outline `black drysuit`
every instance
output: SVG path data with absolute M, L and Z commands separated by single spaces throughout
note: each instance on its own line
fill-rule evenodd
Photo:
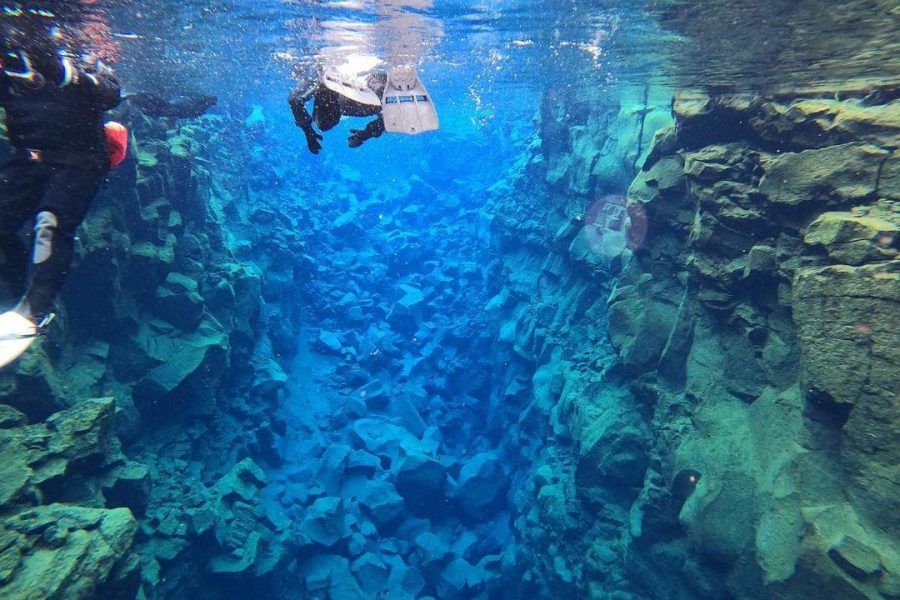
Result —
M 318 74 L 310 74 L 300 81 L 290 94 L 288 100 L 297 126 L 304 131 L 311 152 L 318 153 L 320 146 L 317 141 L 322 138 L 311 128 L 314 121 L 321 131 L 326 131 L 336 126 L 342 116 L 378 116 L 362 130 L 353 130 L 349 142 L 350 147 L 357 147 L 370 138 L 379 137 L 385 130 L 380 106 L 372 106 L 352 100 L 327 87 Z M 375 93 L 378 98 L 382 97 L 387 79 L 386 73 L 377 73 L 368 78 L 367 87 Z M 305 104 L 310 98 L 314 99 L 312 116 L 307 110 Z
M 72 260 L 76 228 L 82 221 L 108 170 L 109 153 L 104 130 L 103 113 L 120 102 L 120 84 L 109 72 L 95 73 L 75 68 L 64 85 L 50 81 L 36 89 L 27 88 L 0 73 L 0 104 L 5 110 L 8 135 L 15 154 L 0 170 L 0 274 L 14 293 L 22 294 L 32 317 L 39 318 L 50 311 Z M 31 259 L 18 234 L 23 224 L 35 218 L 35 232 Z

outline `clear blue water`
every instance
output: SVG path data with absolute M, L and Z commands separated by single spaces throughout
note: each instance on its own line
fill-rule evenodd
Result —
M 501 253 L 532 260 L 529 252 L 546 245 L 544 223 L 518 223 L 521 240 L 498 240 L 499 222 L 528 217 L 510 198 L 569 209 L 572 196 L 584 201 L 582 215 L 622 216 L 624 194 L 646 149 L 624 144 L 621 171 L 589 191 L 532 186 L 529 174 L 542 154 L 535 134 L 552 114 L 566 132 L 593 131 L 604 103 L 658 116 L 657 126 L 669 125 L 668 109 L 675 91 L 726 91 L 810 95 L 832 89 L 836 97 L 900 84 L 900 15 L 888 1 L 717 2 L 584 0 L 350 0 L 86 1 L 65 4 L 84 24 L 98 50 L 112 62 L 126 92 L 201 93 L 219 97 L 209 115 L 192 122 L 142 120 L 121 108 L 122 119 L 136 119 L 134 157 L 159 143 L 194 137 L 192 176 L 177 175 L 207 191 L 230 259 L 245 262 L 261 275 L 259 338 L 248 341 L 221 378 L 220 415 L 195 419 L 177 413 L 127 435 L 126 452 L 153 466 L 151 502 L 135 546 L 143 561 L 142 598 L 253 598 L 354 600 L 358 598 L 518 599 L 523 598 L 733 598 L 722 588 L 697 584 L 688 568 L 675 589 L 656 589 L 653 568 L 631 564 L 625 546 L 630 516 L 621 498 L 642 485 L 643 470 L 634 466 L 637 481 L 613 482 L 579 506 L 584 530 L 554 537 L 554 524 L 538 523 L 538 513 L 560 519 L 579 511 L 549 495 L 535 500 L 534 480 L 549 488 L 584 475 L 574 473 L 573 445 L 555 408 L 537 419 L 527 387 L 545 376 L 517 346 L 513 307 L 531 303 L 547 328 L 556 302 L 578 278 L 513 282 L 533 296 L 503 296 L 502 287 L 518 275 L 502 270 Z M 322 63 L 352 77 L 393 62 L 415 64 L 439 111 L 440 131 L 415 136 L 387 135 L 351 150 L 345 140 L 366 121 L 346 118 L 324 136 L 322 154 L 311 156 L 286 104 L 296 67 Z M 240 511 L 217 505 L 228 525 L 193 537 L 172 557 L 159 549 L 161 524 L 203 486 L 211 490 L 245 457 L 258 462 L 268 479 L 253 507 L 276 562 L 231 573 L 210 568 L 210 558 L 224 555 Z M 606 314 L 590 315 L 596 322 L 563 345 L 597 359 L 586 368 L 603 374 L 615 360 L 605 332 Z M 467 479 L 469 465 L 489 465 L 467 506 L 457 490 L 434 485 L 407 463 L 425 457 L 455 482 Z M 333 543 L 305 538 L 320 525 L 309 520 L 327 508 L 320 501 L 340 497 L 347 517 Z M 155 164 L 143 157 L 136 171 L 113 175 L 103 199 L 131 199 L 133 174 L 154 174 Z M 620 265 L 606 265 L 595 273 L 596 297 L 609 292 Z M 387 482 L 404 500 L 359 508 Z M 84 334 L 104 319 L 69 308 L 75 328 Z M 195 188 L 159 185 L 162 200 L 175 204 Z M 277 393 L 264 393 L 266 360 L 283 380 Z M 397 307 L 424 290 L 428 301 L 405 312 Z M 594 571 L 572 561 L 568 546 L 586 553 Z M 696 566 L 698 575 L 721 574 L 715 559 Z M 109 359 L 127 373 L 130 348 Z M 84 293 L 69 292 L 73 305 L 85 308 Z M 395 475 L 407 468 L 416 474 L 411 483 Z M 642 129 L 637 138 L 645 144 L 654 131 Z M 228 560 L 238 561 L 245 549 L 237 547 Z M 544 139 L 548 157 L 558 140 Z M 122 389 L 105 380 L 110 395 Z M 398 403 L 382 407 L 380 396 Z

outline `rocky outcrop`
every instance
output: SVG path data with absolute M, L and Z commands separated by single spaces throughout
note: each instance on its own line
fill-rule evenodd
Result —
M 227 154 L 242 147 L 240 128 L 221 127 L 220 116 L 170 125 L 146 119 L 132 107 L 120 115 L 132 131 L 132 155 L 111 176 L 79 231 L 76 260 L 60 299 L 61 317 L 21 360 L 0 373 L 4 467 L 8 472 L 0 499 L 4 526 L 19 533 L 5 535 L 3 562 L 9 566 L 0 587 L 50 598 L 134 598 L 142 584 L 145 597 L 163 597 L 174 589 L 196 585 L 205 577 L 241 574 L 251 581 L 264 579 L 281 557 L 269 542 L 281 530 L 258 513 L 259 489 L 249 498 L 215 487 L 215 480 L 226 478 L 249 452 L 276 463 L 277 418 L 272 409 L 287 379 L 264 345 L 258 354 L 255 347 L 263 335 L 260 269 L 236 257 L 241 250 L 231 237 L 250 217 L 234 201 L 246 191 L 242 171 Z M 233 132 L 230 148 L 211 142 L 220 128 Z M 45 582 L 36 580 L 50 562 L 57 565 Z M 58 517 L 66 526 L 57 533 L 47 525 Z M 214 180 L 209 160 L 222 163 Z M 225 214 L 232 214 L 231 227 L 225 228 Z M 243 178 L 235 184 L 232 168 Z M 211 534 L 218 542 L 207 548 Z
M 488 306 L 501 320 L 496 340 L 509 353 L 505 381 L 526 403 L 517 425 L 548 442 L 523 445 L 536 466 L 517 495 L 516 566 L 508 570 L 521 593 L 555 597 L 597 594 L 678 598 L 713 597 L 764 598 L 890 598 L 895 596 L 897 520 L 897 372 L 898 196 L 893 174 L 900 123 L 897 103 L 869 106 L 855 100 L 680 96 L 672 104 L 674 124 L 657 131 L 624 201 L 595 192 L 579 165 L 596 159 L 600 150 L 564 137 L 562 121 L 545 110 L 542 137 L 510 182 L 493 190 L 492 240 L 503 261 L 501 288 Z
M 815 587 L 820 598 L 891 597 L 898 559 L 892 548 L 897 538 L 897 414 L 896 410 L 898 268 L 896 233 L 900 221 L 896 191 L 884 183 L 883 170 L 894 162 L 900 125 L 897 103 L 864 109 L 858 101 L 808 100 L 793 102 L 752 98 L 679 96 L 674 103 L 675 127 L 665 132 L 629 191 L 629 215 L 646 233 L 610 297 L 610 335 L 625 369 L 634 378 L 631 389 L 647 406 L 664 480 L 688 466 L 701 472 L 701 484 L 685 503 L 679 519 L 695 550 L 729 566 L 726 584 L 735 597 L 803 598 Z M 653 505 L 637 503 L 634 514 L 645 520 Z M 662 533 L 643 527 L 640 538 L 651 542 Z M 841 557 L 844 544 L 856 562 Z M 691 421 L 671 420 L 679 412 Z
M 139 526 L 128 505 L 146 501 L 146 489 L 136 489 L 128 501 L 113 492 L 140 480 L 140 466 L 126 461 L 112 432 L 115 405 L 111 398 L 85 401 L 50 417 L 45 423 L 28 425 L 24 415 L 8 407 L 3 409 L 4 416 L 0 440 L 0 588 L 5 598 L 36 597 L 61 599 L 114 598 L 133 598 L 139 583 L 140 564 L 131 547 Z

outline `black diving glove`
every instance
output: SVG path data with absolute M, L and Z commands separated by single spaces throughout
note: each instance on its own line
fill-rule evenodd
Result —
M 351 134 L 348 139 L 348 144 L 350 148 L 356 148 L 361 146 L 365 141 L 371 137 L 371 136 L 367 134 L 366 130 L 351 129 Z
M 313 130 L 311 126 L 304 128 L 304 134 L 305 134 L 309 151 L 314 154 L 318 154 L 322 147 L 320 142 L 323 138 L 323 136 Z
M 20 93 L 40 91 L 44 87 L 45 80 L 41 73 L 35 68 L 29 55 L 23 50 L 9 50 L 0 57 L 0 65 L 2 69 L 3 78 Z
M 51 51 L 32 54 L 32 60 L 34 67 L 48 82 L 62 87 L 77 80 L 77 70 L 73 65 L 74 60 L 72 56 L 61 52 Z
M 360 146 L 369 139 L 376 137 L 380 137 L 384 130 L 383 123 L 380 118 L 371 122 L 362 130 L 351 129 L 351 134 L 347 141 L 350 148 L 356 148 Z

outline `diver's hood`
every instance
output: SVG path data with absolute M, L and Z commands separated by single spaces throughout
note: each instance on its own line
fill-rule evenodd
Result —
M 364 85 L 360 83 L 350 82 L 339 77 L 333 74 L 327 73 L 322 77 L 322 82 L 325 87 L 333 91 L 358 103 L 370 106 L 377 107 L 381 107 L 381 99 L 374 92 Z
M 419 84 L 418 77 L 415 68 L 409 65 L 404 65 L 393 68 L 389 71 L 388 80 L 388 85 L 395 90 L 402 92 L 409 92 L 415 89 Z

